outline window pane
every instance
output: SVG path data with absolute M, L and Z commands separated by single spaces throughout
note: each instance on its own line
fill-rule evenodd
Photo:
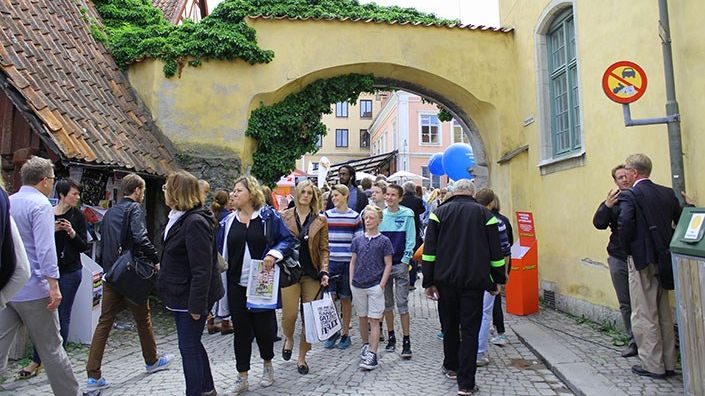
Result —
M 370 100 L 361 100 L 360 103 L 360 117 L 363 118 L 372 118 L 372 101 Z
M 336 129 L 336 147 L 348 147 L 348 130 L 346 129 Z
M 581 136 L 580 132 L 581 128 L 580 121 L 580 114 L 579 95 L 577 73 L 577 68 L 575 65 L 570 68 L 571 83 L 572 87 L 570 101 L 571 99 L 573 129 L 573 148 L 577 148 L 581 146 Z
M 348 103 L 346 102 L 340 102 L 336 103 L 336 117 L 348 117 Z
M 568 50 L 567 53 L 567 60 L 570 61 L 576 58 L 575 38 L 575 34 L 574 21 L 572 16 L 566 20 L 566 29 Z
M 368 130 L 364 129 L 360 129 L 360 148 L 367 148 L 369 147 L 369 143 L 370 137 Z

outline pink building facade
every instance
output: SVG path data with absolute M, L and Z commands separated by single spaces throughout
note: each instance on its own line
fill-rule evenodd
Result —
M 429 158 L 436 153 L 441 153 L 451 144 L 460 142 L 469 144 L 469 139 L 462 126 L 454 120 L 450 122 L 439 122 L 438 117 L 439 109 L 435 104 L 423 101 L 421 97 L 404 91 L 396 91 L 390 95 L 370 129 L 371 141 L 371 155 L 375 155 L 398 150 L 397 163 L 397 170 L 405 170 L 429 178 L 423 181 L 423 185 L 428 188 L 445 186 L 449 179 L 445 176 L 433 176 L 428 171 Z

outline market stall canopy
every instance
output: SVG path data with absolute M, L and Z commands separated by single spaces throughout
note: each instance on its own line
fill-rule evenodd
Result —
M 154 124 L 149 112 L 140 102 L 126 78 L 104 46 L 96 41 L 90 31 L 90 21 L 101 19 L 90 2 L 78 2 L 47 0 L 0 1 L 0 85 L 14 107 L 23 114 L 32 129 L 47 147 L 66 163 L 73 163 L 134 171 L 158 175 L 165 175 L 176 168 L 171 143 Z
M 411 172 L 405 171 L 398 171 L 387 178 L 388 181 L 392 181 L 413 180 L 427 180 L 428 178 L 422 176 Z
M 395 159 L 398 153 L 398 149 L 390 152 L 361 159 L 352 160 L 332 165 L 326 179 L 330 181 L 338 178 L 338 172 L 341 166 L 346 165 L 352 166 L 358 172 L 364 172 L 372 174 L 377 174 L 383 168 Z M 360 180 L 360 178 L 356 174 L 356 179 Z

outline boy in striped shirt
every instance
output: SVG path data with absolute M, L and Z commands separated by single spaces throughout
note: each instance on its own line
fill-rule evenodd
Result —
M 349 188 L 339 183 L 333 187 L 330 194 L 334 208 L 324 211 L 328 224 L 330 256 L 329 269 L 330 281 L 329 285 L 331 293 L 337 296 L 341 300 L 342 320 L 342 329 L 343 335 L 336 334 L 324 343 L 324 347 L 328 349 L 334 348 L 339 337 L 340 341 L 338 348 L 345 349 L 351 345 L 349 334 L 349 329 L 352 313 L 352 293 L 350 288 L 349 267 L 352 255 L 351 249 L 352 239 L 363 234 L 362 222 L 358 213 L 348 207 Z

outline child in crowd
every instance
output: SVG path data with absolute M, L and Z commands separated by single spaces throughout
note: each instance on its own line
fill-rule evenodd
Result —
M 363 235 L 361 218 L 358 213 L 348 207 L 349 188 L 341 184 L 337 184 L 331 188 L 331 199 L 334 207 L 324 212 L 328 222 L 330 255 L 329 264 L 330 286 L 330 292 L 340 300 L 342 315 L 342 337 L 337 333 L 330 338 L 324 343 L 324 347 L 328 349 L 335 348 L 339 337 L 340 341 L 338 348 L 345 349 L 351 345 L 349 334 L 349 329 L 352 313 L 352 293 L 350 289 L 349 267 L 352 254 L 350 249 L 353 238 Z
M 380 327 L 385 308 L 384 295 L 384 290 L 390 277 L 392 268 L 392 256 L 394 252 L 391 241 L 379 232 L 379 226 L 382 221 L 383 215 L 382 209 L 374 205 L 369 205 L 362 211 L 366 230 L 363 236 L 359 236 L 353 239 L 351 248 L 352 254 L 350 265 L 351 290 L 355 300 L 356 308 L 359 318 L 359 328 L 363 343 L 359 367 L 369 370 L 373 370 L 378 366 L 377 353 L 379 343 Z M 370 329 L 368 334 L 368 319 Z

